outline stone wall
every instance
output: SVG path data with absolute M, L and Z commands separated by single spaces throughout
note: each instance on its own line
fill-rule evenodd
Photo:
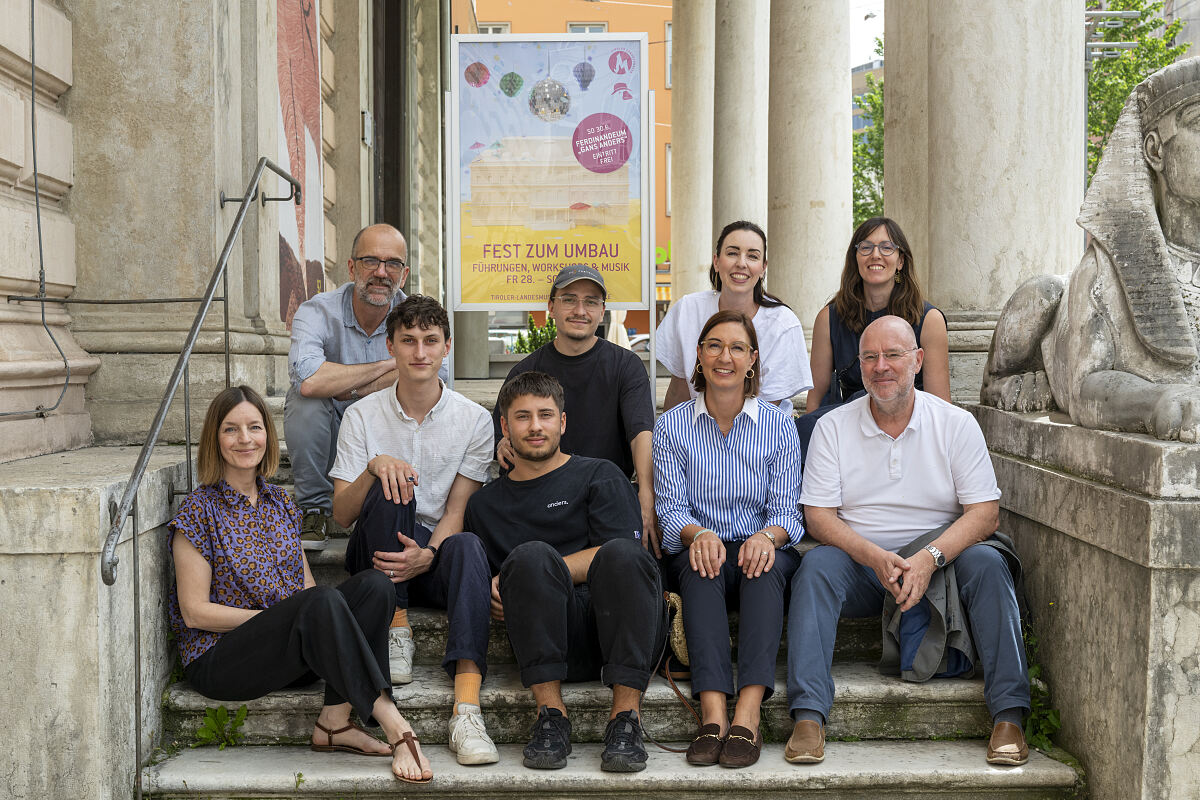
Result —
M 37 181 L 41 204 L 40 227 L 45 270 L 46 328 L 43 324 L 40 302 L 0 302 L 0 413 L 50 408 L 60 398 L 69 365 L 70 383 L 57 408 L 48 414 L 32 413 L 0 417 L 0 461 L 80 447 L 90 442 L 90 420 L 84 406 L 84 387 L 100 363 L 82 350 L 68 330 L 71 318 L 61 300 L 72 293 L 76 285 L 76 231 L 65 206 L 74 180 L 73 126 L 64 112 L 62 98 L 74 82 L 71 20 L 54 5 L 38 0 L 35 21 L 36 80 L 31 82 L 30 3 L 19 0 L 0 0 L 0 297 L 35 296 L 39 293 L 39 224 L 34 199 L 34 141 L 30 116 L 36 117 Z M 30 93 L 36 82 L 36 98 Z
M 1028 596 L 1040 645 L 1040 659 L 1064 724 L 1058 742 L 1083 762 L 1093 800 L 1169 800 L 1200 795 L 1200 446 L 1158 441 L 1147 436 L 1090 430 L 1073 425 L 1061 415 L 1019 415 L 973 405 L 989 444 L 1001 489 L 1002 529 L 1013 535 L 1025 566 Z

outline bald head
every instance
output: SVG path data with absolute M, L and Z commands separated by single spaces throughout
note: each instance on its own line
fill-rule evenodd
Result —
M 899 316 L 889 315 L 877 319 L 866 327 L 861 335 L 859 348 L 860 352 L 877 352 L 891 350 L 908 350 L 918 347 L 913 327 L 906 321 Z
M 901 317 L 885 316 L 868 325 L 860 337 L 859 358 L 864 387 L 871 398 L 871 409 L 878 422 L 884 416 L 911 414 L 915 377 L 923 362 L 923 351 L 919 348 L 912 326 Z
M 356 234 L 352 242 L 350 258 L 354 258 L 365 254 L 360 251 L 360 246 L 364 237 L 372 238 L 377 235 L 393 241 L 397 239 L 406 246 L 405 239 L 398 229 L 388 223 L 377 223 L 363 228 Z

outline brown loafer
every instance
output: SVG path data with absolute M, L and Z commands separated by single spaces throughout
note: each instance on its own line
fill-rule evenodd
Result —
M 994 727 L 987 748 L 987 763 L 997 765 L 1017 766 L 1024 765 L 1028 760 L 1029 753 L 1022 729 L 1018 726 L 1009 722 L 997 722 Z
M 791 763 L 821 763 L 824 759 L 824 749 L 825 737 L 823 725 L 811 720 L 801 720 L 795 724 L 792 734 L 785 747 L 785 760 Z
M 717 764 L 721 756 L 723 746 L 726 738 L 720 735 L 720 724 L 712 723 L 702 726 L 699 732 L 687 749 L 686 758 L 687 763 L 699 766 L 709 766 Z
M 757 731 L 753 731 L 741 726 L 731 726 L 727 735 L 724 746 L 721 751 L 718 763 L 724 767 L 733 768 L 739 768 L 751 766 L 759 760 L 762 742 L 761 733 Z

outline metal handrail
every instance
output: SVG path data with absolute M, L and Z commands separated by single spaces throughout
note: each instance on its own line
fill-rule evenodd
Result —
M 291 184 L 291 194 L 285 197 L 271 199 L 294 200 L 297 205 L 302 203 L 301 185 L 295 178 L 266 157 L 261 157 L 258 161 L 251 179 L 240 202 L 240 206 L 185 342 L 152 425 L 120 502 L 112 513 L 111 525 L 101 552 L 101 571 L 103 582 L 111 586 L 116 579 L 115 569 L 119 561 L 116 550 L 121 530 L 135 503 L 137 493 L 176 391 L 185 372 L 202 324 L 213 302 L 218 283 L 225 277 L 228 260 L 252 202 L 257 195 L 264 170 L 268 169 Z M 225 333 L 228 340 L 228 302 L 225 302 Z M 226 363 L 226 385 L 230 382 L 228 357 Z

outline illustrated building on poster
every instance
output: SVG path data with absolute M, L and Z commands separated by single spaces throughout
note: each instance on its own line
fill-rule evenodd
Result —
M 474 225 L 520 226 L 535 230 L 566 230 L 578 226 L 624 225 L 637 213 L 636 204 L 630 202 L 628 164 L 608 173 L 593 172 L 581 166 L 574 154 L 569 137 L 506 137 L 481 151 L 479 157 L 470 166 L 470 213 Z

